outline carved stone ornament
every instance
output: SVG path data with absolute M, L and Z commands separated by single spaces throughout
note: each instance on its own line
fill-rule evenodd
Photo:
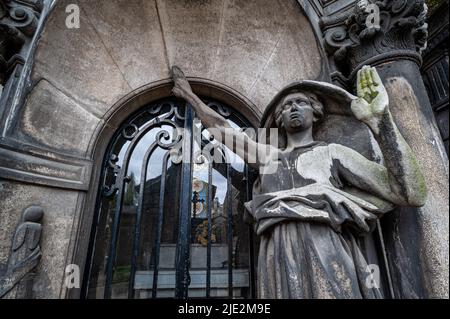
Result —
M 18 64 L 24 64 L 24 60 L 21 54 L 21 50 L 27 39 L 31 39 L 35 33 L 43 6 L 43 0 L 0 0 L 0 84 L 4 84 L 12 71 Z
M 424 0 L 386 0 L 382 1 L 366 0 L 359 0 L 352 10 L 337 16 L 323 18 L 321 22 L 326 48 L 329 55 L 333 56 L 336 64 L 343 74 L 352 78 L 363 65 L 373 65 L 380 61 L 401 57 L 408 57 L 421 63 L 420 52 L 426 48 L 428 33 L 426 19 L 428 10 Z
M 23 214 L 21 222 L 17 228 L 13 238 L 11 250 L 5 274 L 2 274 L 0 278 L 0 298 L 13 299 L 26 299 L 31 298 L 30 294 L 32 290 L 32 286 L 34 274 L 33 271 L 38 264 L 42 256 L 40 246 L 40 242 L 42 227 L 41 223 L 44 213 L 43 208 L 34 206 L 26 209 Z

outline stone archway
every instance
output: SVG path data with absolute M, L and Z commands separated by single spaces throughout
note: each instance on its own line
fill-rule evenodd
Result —
M 96 228 L 94 216 L 97 209 L 96 205 L 100 180 L 100 175 L 103 168 L 103 160 L 108 145 L 111 141 L 124 120 L 144 107 L 149 105 L 154 102 L 171 96 L 172 82 L 169 80 L 163 80 L 145 86 L 137 90 L 132 92 L 115 104 L 109 111 L 104 125 L 98 127 L 97 138 L 91 142 L 90 148 L 92 151 L 94 160 L 90 185 L 79 222 L 79 228 L 73 240 L 77 245 L 72 258 L 74 264 L 85 266 L 87 258 L 93 252 L 88 252 L 91 239 L 88 235 Z M 212 81 L 198 78 L 190 78 L 191 82 L 194 89 L 198 94 L 228 105 L 233 105 L 233 109 L 238 110 L 241 114 L 249 123 L 253 127 L 257 127 L 261 118 L 261 113 L 257 107 L 246 98 L 237 92 L 226 86 Z M 79 291 L 72 290 L 76 294 L 69 297 L 78 297 Z

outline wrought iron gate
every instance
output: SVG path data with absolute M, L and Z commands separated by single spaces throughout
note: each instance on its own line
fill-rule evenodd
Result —
M 236 297 L 255 298 L 253 233 L 250 226 L 244 222 L 244 202 L 250 199 L 251 189 L 250 173 L 243 161 L 223 146 L 219 145 L 195 117 L 191 107 L 174 98 L 162 100 L 145 107 L 126 121 L 111 142 L 105 157 L 87 267 L 87 275 L 83 290 L 86 298 L 147 298 L 170 297 L 180 298 L 197 297 Z M 237 112 L 215 101 L 205 99 L 205 103 L 223 116 L 235 127 L 249 127 L 249 123 Z

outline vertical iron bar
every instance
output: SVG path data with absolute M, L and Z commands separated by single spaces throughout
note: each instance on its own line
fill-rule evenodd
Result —
M 232 193 L 231 170 L 231 165 L 228 161 L 227 166 L 227 224 L 228 249 L 228 290 L 229 298 L 232 299 L 233 297 L 233 221 L 232 198 Z M 227 161 L 231 160 L 227 156 Z
M 116 252 L 118 241 L 119 230 L 123 200 L 124 185 L 126 177 L 127 165 L 124 165 L 119 175 L 118 179 L 120 182 L 118 189 L 118 194 L 116 200 L 116 205 L 115 210 L 112 230 L 112 234 L 108 260 L 106 273 L 107 272 L 105 285 L 104 296 L 105 299 L 111 299 L 112 288 L 111 290 L 113 276 L 114 266 L 116 256 Z M 125 158 L 124 162 L 128 160 Z
M 250 296 L 251 300 L 256 298 L 256 286 L 255 259 L 254 243 L 253 226 L 249 224 L 248 229 L 249 251 L 249 274 Z M 246 192 L 246 201 L 250 201 L 252 198 L 252 191 L 251 187 L 249 169 L 247 165 L 245 166 Z
M 111 287 L 113 276 L 116 253 L 121 215 L 122 206 L 124 198 L 124 184 L 128 182 L 126 175 L 128 170 L 130 158 L 137 144 L 141 139 L 148 131 L 152 127 L 152 123 L 149 123 L 139 131 L 138 131 L 132 136 L 132 140 L 124 157 L 123 166 L 117 179 L 119 182 L 117 199 L 116 200 L 116 206 L 113 224 L 112 233 L 111 243 L 109 253 L 107 267 L 107 272 L 104 295 L 105 299 L 111 299 Z
M 212 192 L 213 188 L 212 171 L 213 164 L 211 159 L 207 159 L 209 160 L 208 167 L 208 197 L 207 202 L 208 208 L 207 212 L 208 216 L 207 215 L 208 221 L 208 227 L 207 232 L 208 230 L 207 255 L 207 267 L 206 288 L 206 298 L 210 298 L 211 288 L 211 262 L 212 240 L 212 203 L 213 205 Z
M 193 150 L 192 146 L 193 142 L 193 123 L 194 113 L 191 105 L 187 104 L 186 107 L 186 115 L 183 142 L 183 156 L 182 169 L 181 192 L 180 196 L 179 229 L 176 260 L 176 283 L 175 296 L 179 299 L 188 299 L 188 289 L 190 282 L 189 268 L 190 254 L 191 210 L 192 180 L 192 154 Z
M 140 248 L 140 241 L 142 218 L 143 204 L 144 198 L 145 186 L 147 175 L 147 170 L 150 158 L 157 145 L 155 141 L 148 149 L 144 156 L 143 161 L 141 168 L 141 181 L 139 193 L 138 205 L 136 222 L 135 229 L 135 235 L 133 243 L 133 250 L 131 262 L 131 269 L 130 274 L 129 285 L 128 298 L 133 299 L 135 295 L 134 288 L 136 268 L 137 258 L 139 254 Z
M 386 252 L 386 249 L 384 241 L 384 237 L 382 232 L 382 228 L 380 220 L 377 220 L 377 227 L 378 235 L 381 247 L 380 247 L 382 252 L 384 264 L 385 264 L 386 273 L 389 289 L 390 295 L 391 293 L 391 298 L 394 299 L 395 297 L 391 273 L 390 274 L 390 269 Z
M 140 235 L 142 220 L 143 201 L 144 199 L 145 186 L 147 174 L 148 161 L 144 157 L 144 159 L 141 171 L 141 181 L 139 193 L 139 197 L 137 213 L 135 231 L 135 236 L 133 244 L 133 250 L 131 262 L 131 268 L 130 275 L 129 284 L 128 299 L 134 299 L 135 294 L 134 290 L 134 286 L 136 269 L 137 257 L 139 253 L 140 239 Z
M 158 277 L 159 271 L 159 264 L 161 244 L 162 236 L 162 232 L 164 212 L 165 189 L 166 181 L 166 176 L 168 164 L 168 158 L 171 152 L 167 152 L 163 160 L 163 165 L 162 170 L 160 190 L 159 205 L 158 219 L 157 224 L 157 229 L 155 241 L 155 259 L 153 279 L 152 297 L 153 299 L 157 298 Z
M 88 299 L 89 289 L 93 264 L 94 256 L 94 252 L 96 245 L 98 233 L 98 226 L 100 222 L 101 215 L 100 208 L 103 204 L 102 203 L 103 196 L 102 198 L 101 192 L 98 192 L 96 202 L 95 209 L 95 213 L 93 219 L 93 224 L 91 228 L 90 242 L 88 250 L 87 256 L 86 267 L 85 265 L 83 280 L 81 294 L 81 299 Z M 106 169 L 107 165 L 105 159 L 102 165 L 102 171 L 100 179 L 100 185 L 104 185 L 104 180 L 106 177 Z M 110 158 L 110 155 L 109 156 L 106 158 Z M 109 154 L 111 153 L 109 152 L 106 153 Z

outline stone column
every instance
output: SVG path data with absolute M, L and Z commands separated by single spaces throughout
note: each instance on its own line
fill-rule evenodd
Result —
M 407 208 L 398 209 L 383 220 L 383 229 L 396 298 L 449 298 L 449 189 L 448 185 L 449 169 L 447 157 L 420 72 L 421 52 L 426 47 L 427 27 L 426 21 L 427 9 L 423 0 L 367 1 L 357 1 L 353 10 L 339 16 L 322 20 L 322 28 L 327 49 L 334 67 L 333 79 L 341 85 L 354 90 L 355 76 L 358 70 L 364 65 L 376 66 L 389 92 L 391 110 L 400 130 L 417 155 L 427 181 L 430 196 L 425 206 L 419 209 Z

